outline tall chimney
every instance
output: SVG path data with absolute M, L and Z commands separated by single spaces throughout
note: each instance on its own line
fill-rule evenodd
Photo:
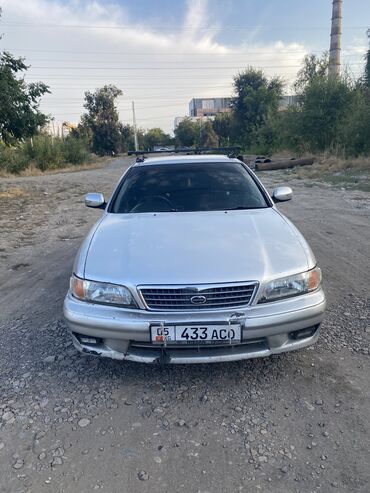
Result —
M 331 29 L 331 41 L 330 45 L 329 66 L 329 75 L 336 77 L 340 75 L 340 68 L 341 62 L 340 57 L 341 47 L 342 25 L 342 0 L 333 0 L 332 14 Z

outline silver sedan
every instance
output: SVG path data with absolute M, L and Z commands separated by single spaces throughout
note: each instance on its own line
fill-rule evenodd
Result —
M 69 289 L 64 302 L 64 313 L 75 347 L 83 353 L 115 359 L 149 363 L 197 363 L 231 361 L 265 356 L 307 347 L 317 340 L 326 304 L 321 282 L 321 271 L 309 246 L 298 230 L 276 207 L 277 202 L 290 200 L 293 192 L 287 187 L 276 188 L 271 197 L 253 172 L 242 161 L 222 155 L 189 155 L 142 159 L 126 171 L 107 204 L 100 193 L 87 194 L 85 201 L 87 206 L 103 209 L 103 213 L 84 240 L 76 257 Z

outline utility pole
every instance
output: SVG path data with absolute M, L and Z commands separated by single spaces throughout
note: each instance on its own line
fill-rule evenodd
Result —
M 133 100 L 132 102 L 132 106 L 133 120 L 134 138 L 135 147 L 135 151 L 138 151 L 138 144 L 137 131 L 136 122 L 135 105 Z
M 329 66 L 329 76 L 338 77 L 340 74 L 341 58 L 340 60 L 341 48 L 342 26 L 342 4 L 343 0 L 333 0 L 332 14 L 331 27 L 331 41 L 330 45 Z
M 52 144 L 54 143 L 55 133 L 54 118 L 52 120 Z

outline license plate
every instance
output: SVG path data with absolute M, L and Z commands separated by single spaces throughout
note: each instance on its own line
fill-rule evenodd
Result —
M 229 344 L 227 343 L 233 344 L 240 343 L 241 339 L 241 328 L 240 324 L 224 324 L 222 325 L 166 325 L 162 326 L 156 325 L 151 325 L 151 341 L 155 344 L 162 344 L 166 343 L 173 344 Z

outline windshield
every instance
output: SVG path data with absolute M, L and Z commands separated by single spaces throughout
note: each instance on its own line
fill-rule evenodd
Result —
M 110 209 L 113 213 L 181 212 L 229 210 L 264 208 L 268 206 L 263 194 L 253 179 L 242 165 L 236 162 L 220 163 L 165 164 L 133 167 L 122 182 Z

